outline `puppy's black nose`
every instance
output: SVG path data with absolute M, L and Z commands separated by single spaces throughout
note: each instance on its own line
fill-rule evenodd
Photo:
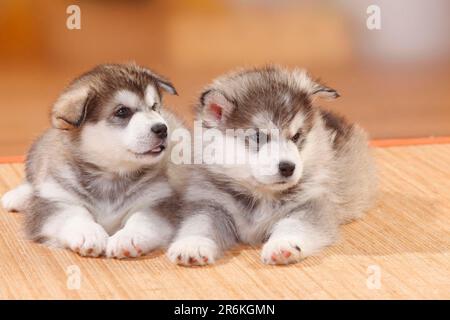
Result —
M 279 168 L 280 174 L 284 177 L 290 177 L 293 173 L 295 169 L 295 164 L 291 162 L 287 161 L 283 161 L 279 163 Z
M 157 135 L 158 137 L 162 139 L 167 137 L 167 127 L 166 125 L 162 123 L 157 123 L 159 124 L 156 124 L 151 127 L 151 131 Z

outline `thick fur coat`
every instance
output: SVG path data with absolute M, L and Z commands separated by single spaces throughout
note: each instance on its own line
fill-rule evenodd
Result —
M 25 211 L 25 232 L 30 239 L 49 245 L 68 248 L 84 256 L 98 256 L 103 254 L 116 258 L 135 257 L 167 244 L 171 239 L 174 227 L 170 217 L 160 210 L 164 203 L 176 194 L 177 190 L 172 184 L 169 173 L 170 136 L 171 130 L 183 126 L 174 116 L 162 108 L 162 92 L 176 94 L 175 89 L 169 81 L 149 70 L 133 64 L 123 65 L 100 65 L 76 79 L 66 88 L 54 105 L 52 111 L 52 126 L 32 146 L 26 159 L 26 183 L 3 196 L 3 204 L 7 209 Z
M 227 249 L 239 242 L 255 245 L 263 244 L 261 258 L 264 263 L 273 264 L 294 263 L 321 250 L 337 241 L 339 233 L 339 225 L 361 216 L 371 204 L 374 196 L 376 182 L 374 165 L 368 146 L 366 133 L 356 124 L 350 124 L 338 115 L 320 108 L 315 103 L 317 98 L 335 99 L 339 96 L 336 91 L 313 80 L 302 70 L 289 71 L 274 65 L 263 68 L 243 70 L 220 77 L 212 82 L 200 96 L 196 117 L 201 121 L 204 130 L 213 129 L 219 132 L 224 141 L 232 140 L 236 149 L 225 149 L 225 155 L 231 152 L 248 155 L 250 159 L 270 147 L 277 147 L 279 154 L 264 165 L 272 170 L 262 173 L 260 163 L 229 164 L 213 163 L 193 166 L 188 186 L 184 193 L 184 204 L 180 213 L 182 220 L 173 242 L 169 248 L 168 255 L 173 262 L 184 265 L 201 265 L 213 263 Z M 228 134 L 227 129 L 252 129 L 257 133 L 244 139 Z M 203 152 L 210 146 L 207 141 L 198 152 Z M 256 147 L 251 147 L 250 141 L 256 142 Z

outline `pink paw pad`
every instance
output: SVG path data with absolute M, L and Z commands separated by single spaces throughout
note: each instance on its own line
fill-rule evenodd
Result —
M 283 250 L 281 251 L 282 255 L 286 258 L 289 258 L 290 257 L 292 253 L 289 251 Z
M 189 257 L 189 261 L 188 259 L 189 264 L 197 264 L 198 263 L 197 259 L 193 258 L 194 257 Z
M 273 252 L 271 256 L 271 261 L 274 263 L 289 263 L 290 258 L 293 257 L 293 253 L 291 251 L 282 249 L 278 252 Z

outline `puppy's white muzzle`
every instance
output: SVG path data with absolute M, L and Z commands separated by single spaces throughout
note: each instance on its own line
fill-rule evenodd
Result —
M 302 175 L 303 167 L 299 152 L 295 144 L 288 141 L 279 141 L 275 140 L 265 144 L 261 148 L 259 152 L 255 155 L 256 159 L 252 162 L 251 167 L 253 178 L 258 182 L 271 188 L 280 189 L 288 188 L 298 182 Z M 290 163 L 294 168 L 291 174 L 287 175 L 282 172 L 282 163 Z
M 123 141 L 128 150 L 137 154 L 143 154 L 151 152 L 154 150 L 160 152 L 161 146 L 165 146 L 165 138 L 162 138 L 153 132 L 152 129 L 155 125 L 162 124 L 167 125 L 166 121 L 156 112 L 152 112 L 148 113 L 144 112 L 137 112 L 130 120 L 125 130 Z

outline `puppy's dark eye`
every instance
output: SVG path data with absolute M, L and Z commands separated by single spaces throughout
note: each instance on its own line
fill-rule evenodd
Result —
M 294 143 L 298 142 L 299 138 L 300 140 L 301 132 L 297 132 L 291 139 Z
M 153 111 L 157 111 L 158 105 L 157 103 L 154 103 L 151 108 L 152 108 Z
M 127 118 L 131 116 L 132 114 L 132 110 L 129 108 L 125 106 L 121 105 L 115 112 L 115 117 L 122 118 Z

